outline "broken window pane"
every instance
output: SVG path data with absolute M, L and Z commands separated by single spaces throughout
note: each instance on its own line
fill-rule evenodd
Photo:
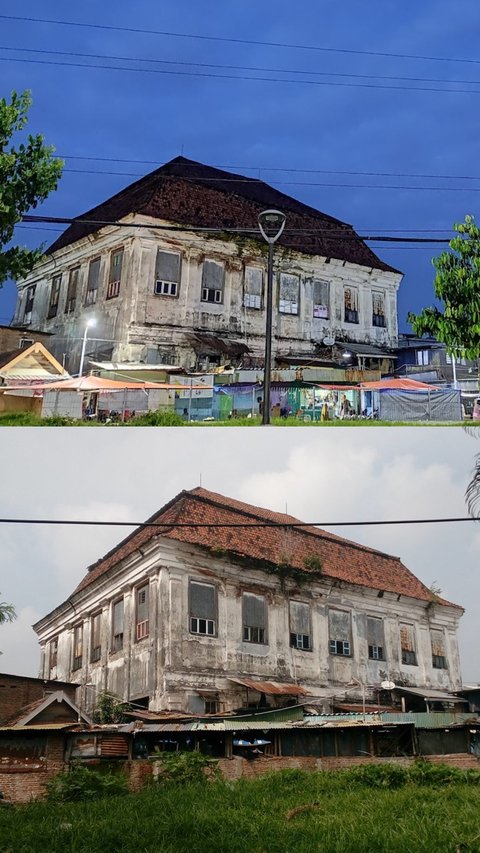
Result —
M 279 312 L 287 314 L 298 315 L 299 311 L 299 287 L 300 285 L 299 276 L 285 273 L 280 273 L 279 301 Z
M 383 620 L 380 618 L 367 616 L 367 633 L 368 655 L 369 659 L 376 660 L 385 660 L 384 649 L 384 629 Z
M 100 660 L 101 656 L 101 612 L 98 612 L 91 617 L 91 648 L 90 657 L 92 662 Z
M 60 274 L 53 277 L 52 280 L 50 292 L 49 308 L 48 309 L 47 318 L 50 319 L 57 315 L 60 291 L 61 281 L 62 275 Z
M 91 305 L 95 303 L 97 299 L 98 290 L 101 259 L 97 258 L 90 262 L 88 275 L 85 305 Z
M 347 287 L 344 290 L 344 321 L 347 323 L 352 323 L 359 324 L 358 299 L 358 292 L 355 288 Z
M 443 669 L 447 669 L 447 664 L 445 646 L 445 639 L 443 631 L 440 629 L 431 629 L 432 660 L 432 664 L 433 668 Z
M 205 261 L 203 265 L 202 278 L 202 286 L 201 301 L 222 304 L 224 297 L 224 266 L 213 261 Z
M 402 663 L 408 665 L 417 665 L 415 645 L 414 629 L 413 625 L 409 625 L 401 622 L 400 627 L 400 632 L 401 654 Z
M 311 650 L 310 606 L 305 602 L 290 601 L 289 605 L 290 615 L 290 645 L 295 648 L 306 650 Z
M 313 281 L 313 318 L 328 319 L 329 317 L 329 282 L 318 280 Z
M 75 310 L 77 295 L 77 291 L 80 272 L 80 267 L 71 270 L 70 272 L 67 293 L 65 312 L 67 314 L 73 313 Z
M 244 293 L 244 306 L 248 308 L 261 309 L 262 307 L 263 279 L 263 273 L 262 269 L 255 267 L 245 266 Z
M 329 645 L 330 653 L 336 655 L 351 656 L 351 620 L 349 612 L 330 609 L 328 617 L 329 623 Z
M 216 632 L 216 588 L 212 585 L 191 581 L 189 586 L 190 632 L 193 633 L 214 636 Z
M 262 644 L 266 643 L 266 630 L 267 624 L 266 603 L 264 597 L 248 593 L 244 593 L 242 598 L 243 612 L 243 640 L 246 642 L 258 643 Z
M 156 259 L 155 280 L 155 284 L 154 291 L 155 295 L 178 296 L 179 290 L 180 278 L 181 258 L 180 254 L 158 250 Z
M 124 616 L 124 602 L 123 598 L 115 602 L 112 609 L 112 651 L 117 651 L 123 649 Z
M 136 639 L 139 640 L 148 637 L 149 633 L 149 587 L 148 584 L 136 590 Z
M 119 295 L 123 262 L 123 247 L 111 253 L 109 274 L 106 297 L 108 299 L 116 297 Z
M 386 327 L 385 310 L 385 296 L 384 292 L 374 291 L 372 293 L 372 325 L 378 327 Z

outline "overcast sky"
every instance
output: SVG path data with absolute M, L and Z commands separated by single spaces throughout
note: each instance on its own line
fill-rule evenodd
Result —
M 297 6 L 288 0 L 207 0 L 117 1 L 113 4 L 87 0 L 78 5 L 57 0 L 19 0 L 0 9 L 0 97 L 29 87 L 34 97 L 29 129 L 43 133 L 67 162 L 60 188 L 41 209 L 48 215 L 73 216 L 87 210 L 143 174 L 178 155 L 261 178 L 318 209 L 350 223 L 364 235 L 445 229 L 477 211 L 480 186 L 478 159 L 480 82 L 478 43 L 480 5 L 477 0 L 418 0 L 327 3 L 310 0 Z M 431 257 L 439 251 L 431 247 L 401 247 L 389 245 L 375 250 L 386 261 L 406 273 L 399 295 L 399 328 L 405 331 L 407 310 L 419 310 L 433 299 Z M 19 227 L 17 237 L 30 245 L 53 241 L 57 233 L 50 226 Z M 10 322 L 17 290 L 11 282 L 0 293 L 0 323 Z M 23 17 L 94 23 L 105 29 L 6 19 L 7 14 Z M 144 70 L 107 70 L 96 66 L 112 64 Z M 118 32 L 114 27 L 147 29 L 148 33 Z M 277 46 L 244 43 L 240 41 L 275 42 Z M 277 78 L 273 81 L 239 79 L 249 77 Z M 241 41 L 208 40 L 200 35 Z
M 0 517 L 94 519 L 143 521 L 180 491 L 200 485 L 234 498 L 288 513 L 308 522 L 466 516 L 464 497 L 480 442 L 459 428 L 378 428 L 310 429 L 266 428 L 2 429 L 0 437 L 0 469 L 2 473 Z M 16 623 L 0 626 L 1 671 L 36 676 L 40 658 L 31 624 L 61 603 L 74 589 L 87 567 L 128 533 L 117 528 L 64 527 L 2 524 L 0 528 L 0 599 L 14 604 L 19 614 Z M 480 528 L 477 523 L 351 528 L 329 528 L 334 532 L 399 557 L 426 585 L 439 584 L 444 597 L 466 607 L 460 634 L 464 681 L 480 681 L 478 658 L 478 604 L 480 596 Z

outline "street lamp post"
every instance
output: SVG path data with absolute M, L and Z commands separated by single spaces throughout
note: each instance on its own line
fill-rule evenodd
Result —
M 270 399 L 271 377 L 273 295 L 273 247 L 283 232 L 286 220 L 285 214 L 277 210 L 265 210 L 259 214 L 258 221 L 260 231 L 268 246 L 267 286 L 266 301 L 266 320 L 265 343 L 264 372 L 264 387 L 262 421 L 262 425 L 270 425 Z
M 96 324 L 96 318 L 89 318 L 86 323 L 82 343 L 79 371 L 78 375 L 80 379 L 83 373 L 83 369 L 85 356 L 86 345 L 88 334 L 88 329 Z

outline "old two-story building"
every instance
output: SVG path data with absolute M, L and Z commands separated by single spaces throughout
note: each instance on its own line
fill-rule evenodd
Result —
M 90 709 L 103 690 L 149 710 L 182 710 L 189 713 L 225 713 L 245 708 L 313 700 L 326 710 L 332 707 L 332 698 L 348 695 L 378 699 L 386 681 L 398 687 L 428 689 L 435 697 L 461 688 L 457 628 L 463 609 L 436 596 L 405 567 L 401 560 L 300 522 L 295 518 L 233 500 L 200 488 L 182 492 L 90 568 L 70 597 L 34 625 L 41 647 L 40 677 L 81 683 L 84 692 L 79 705 Z
M 178 157 L 77 218 L 50 247 L 41 261 L 25 279 L 18 282 L 18 297 L 14 325 L 28 330 L 31 326 L 52 333 L 50 349 L 72 374 L 78 369 L 82 343 L 88 321 L 96 321 L 88 330 L 87 361 L 129 364 L 167 364 L 203 370 L 225 365 L 262 367 L 264 350 L 267 247 L 258 230 L 258 213 L 267 208 L 278 208 L 287 216 L 285 229 L 275 249 L 274 278 L 273 355 L 278 365 L 319 355 L 331 359 L 333 344 L 347 342 L 361 344 L 361 356 L 384 360 L 397 342 L 397 292 L 402 275 L 376 256 L 351 226 L 310 207 L 256 179 L 248 178 Z

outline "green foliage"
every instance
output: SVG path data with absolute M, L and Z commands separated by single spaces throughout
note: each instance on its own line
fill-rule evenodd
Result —
M 100 724 L 117 723 L 122 723 L 130 720 L 124 713 L 131 707 L 128 703 L 123 703 L 117 696 L 107 691 L 100 693 L 97 697 L 96 705 L 92 714 L 92 717 L 95 722 Z
M 0 624 L 8 622 L 12 622 L 16 617 L 16 612 L 14 606 L 5 602 L 0 602 Z
M 78 764 L 72 766 L 70 770 L 64 771 L 51 779 L 46 783 L 47 801 L 59 803 L 88 801 L 108 797 L 114 797 L 127 794 L 128 790 L 127 777 L 122 773 L 103 772 Z
M 390 789 L 397 789 L 402 787 L 408 782 L 409 778 L 408 768 L 395 764 L 383 763 L 385 764 L 366 764 L 351 769 L 345 772 L 353 783 L 373 788 Z
M 411 312 L 407 318 L 417 335 L 429 334 L 446 345 L 448 351 L 455 357 L 463 357 L 474 360 L 480 357 L 480 230 L 475 224 L 474 217 L 467 215 L 464 223 L 453 225 L 458 235 L 450 241 L 450 251 L 443 252 L 439 257 L 432 259 L 436 272 L 434 283 L 435 296 L 443 302 L 444 307 L 443 311 L 433 306 L 425 308 L 418 316 Z
M 322 574 L 322 562 L 318 556 L 313 555 L 305 558 L 304 563 L 305 569 L 310 572 L 314 573 L 318 576 Z
M 462 770 L 458 768 L 446 765 L 433 763 L 423 759 L 417 759 L 408 769 L 408 775 L 409 781 L 422 786 L 429 785 L 434 786 L 458 784 L 464 783 L 478 785 L 480 784 L 480 772 L 473 770 Z
M 175 412 L 170 410 L 163 411 L 159 410 L 157 411 L 151 411 L 133 418 L 126 423 L 130 426 L 185 426 L 185 421 L 181 416 Z
M 160 763 L 160 774 L 158 778 L 161 783 L 167 782 L 179 785 L 196 784 L 203 784 L 206 779 L 212 781 L 221 778 L 217 759 L 207 756 L 197 751 L 180 751 L 178 752 L 157 752 L 153 758 Z
M 6 249 L 2 248 L 13 239 L 15 226 L 26 212 L 46 199 L 50 192 L 56 189 L 63 167 L 63 161 L 53 157 L 53 147 L 45 145 L 42 135 L 28 135 L 26 142 L 22 142 L 16 147 L 9 142 L 14 135 L 23 131 L 27 122 L 27 115 L 32 102 L 30 93 L 26 91 L 20 94 L 12 92 L 10 103 L 4 98 L 0 99 L 0 286 L 9 277 L 16 279 L 21 278 L 29 273 L 42 254 L 42 249 L 34 250 L 16 246 Z

